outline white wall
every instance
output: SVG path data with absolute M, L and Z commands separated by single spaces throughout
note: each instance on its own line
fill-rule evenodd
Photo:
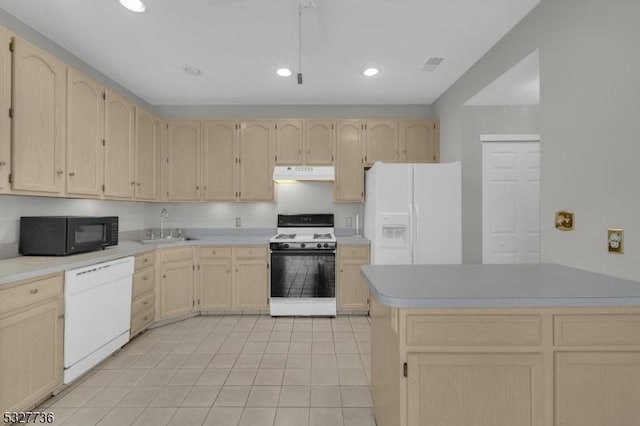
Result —
M 463 166 L 462 171 L 462 223 L 463 245 L 463 263 L 482 263 L 482 145 L 478 137 L 482 134 L 536 134 L 540 131 L 539 127 L 538 106 L 464 106 L 461 111 L 461 158 Z
M 640 16 L 640 2 L 628 0 L 545 0 L 501 40 L 434 104 L 435 113 L 441 120 L 442 157 L 444 161 L 461 158 L 461 105 L 485 86 L 534 50 L 540 47 L 541 91 L 540 116 L 541 152 L 541 256 L 543 262 L 554 262 L 640 281 L 640 199 L 638 195 L 640 147 L 637 122 L 640 115 L 640 34 L 637 23 Z M 625 229 L 625 255 L 608 254 L 606 250 L 607 226 Z M 574 232 L 561 232 L 554 229 L 554 212 L 561 209 L 574 210 L 576 215 Z

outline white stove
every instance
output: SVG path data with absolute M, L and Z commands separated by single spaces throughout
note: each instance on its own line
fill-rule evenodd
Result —
M 270 312 L 272 316 L 336 316 L 335 279 L 335 256 L 337 243 L 334 231 L 334 221 L 333 214 L 300 214 L 298 215 L 278 215 L 278 234 L 270 239 L 271 259 L 271 287 Z

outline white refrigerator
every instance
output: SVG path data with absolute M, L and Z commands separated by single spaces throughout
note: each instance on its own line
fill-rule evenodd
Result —
M 376 162 L 366 173 L 364 214 L 365 212 L 364 234 L 371 242 L 371 264 L 401 265 L 406 264 L 462 264 L 461 219 L 461 166 L 459 162 L 430 164 L 393 164 Z

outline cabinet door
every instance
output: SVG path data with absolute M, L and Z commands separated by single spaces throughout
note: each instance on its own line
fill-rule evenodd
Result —
M 559 426 L 624 426 L 636 424 L 640 418 L 640 352 L 618 352 L 600 353 L 602 352 L 559 353 L 555 354 L 555 387 L 556 391 L 555 412 L 555 424 Z
M 437 162 L 437 146 L 439 142 L 437 139 L 437 124 L 433 121 L 425 120 L 419 121 L 402 121 L 400 127 L 400 161 L 406 163 L 430 163 Z
M 285 165 L 298 165 L 303 163 L 302 143 L 303 139 L 303 125 L 302 120 L 281 120 L 276 123 L 276 164 Z
M 235 309 L 266 309 L 268 305 L 268 261 L 265 259 L 237 259 L 235 263 L 234 283 L 233 288 L 234 292 L 233 296 L 234 302 L 233 304 Z
M 13 37 L 13 143 L 12 148 L 13 190 L 30 191 L 54 194 L 63 193 L 65 178 L 64 173 L 66 82 L 66 68 L 63 62 L 19 38 Z
M 212 259 L 202 260 L 200 264 L 200 275 L 199 308 L 202 310 L 232 309 L 232 258 L 225 258 L 223 259 Z
M 157 179 L 156 175 L 157 165 L 157 149 L 158 145 L 156 137 L 156 118 L 146 111 L 136 106 L 135 111 L 136 116 L 135 137 L 135 199 L 152 200 L 156 199 L 156 185 Z
M 191 312 L 194 307 L 194 299 L 193 295 L 194 287 L 194 268 L 192 259 L 187 261 L 169 262 L 161 265 L 160 272 L 160 315 L 161 319 L 168 318 Z
M 304 140 L 305 146 L 305 164 L 310 165 L 333 165 L 335 153 L 335 123 L 332 121 L 327 121 L 307 120 L 305 123 L 305 136 Z
M 134 150 L 134 126 L 135 120 L 133 104 L 114 92 L 107 90 L 105 108 L 105 161 L 104 193 L 105 197 L 124 198 L 133 198 L 135 182 L 133 178 Z
M 430 424 L 443 426 L 456 425 L 495 426 L 544 426 L 544 384 L 542 354 L 455 354 L 446 354 L 409 354 L 407 358 L 408 364 L 408 426 L 416 426 Z
M 228 121 L 204 121 L 203 126 L 203 200 L 235 200 L 237 193 L 237 163 L 238 159 L 237 152 L 237 123 Z
M 11 106 L 11 62 L 10 53 L 6 46 L 10 45 L 8 31 L 0 26 L 0 46 L 5 47 L 0 50 L 0 111 L 8 111 Z M 0 115 L 0 193 L 8 192 L 10 190 L 9 177 L 11 166 L 10 156 L 11 156 L 10 144 L 11 140 L 11 131 L 9 115 L 4 113 Z
M 372 166 L 376 161 L 389 162 L 398 162 L 398 122 L 387 120 L 376 120 L 374 121 L 368 121 L 365 125 L 366 136 L 365 141 L 364 160 L 366 166 Z
M 104 87 L 76 70 L 68 67 L 67 74 L 67 141 L 66 145 L 67 163 L 66 193 L 72 195 L 98 196 L 102 194 L 104 158 L 104 149 L 103 145 L 104 135 Z
M 0 320 L 0 390 L 0 411 L 24 411 L 31 408 L 62 383 L 63 365 L 62 361 L 63 323 L 62 315 L 64 311 L 63 301 L 60 299 L 13 314 Z
M 360 121 L 355 120 L 351 121 L 337 121 L 337 149 L 336 178 L 334 190 L 335 201 L 343 201 L 358 202 L 362 200 L 364 195 L 364 174 L 363 161 L 361 153 L 362 125 Z
M 200 155 L 201 139 L 200 122 L 196 121 L 179 121 L 175 122 L 169 122 L 168 137 L 168 160 L 167 164 L 168 194 L 168 199 L 181 201 L 196 200 L 200 200 Z
M 338 310 L 358 310 L 367 311 L 369 307 L 369 290 L 360 273 L 360 267 L 369 263 L 366 259 L 339 258 L 338 280 L 337 284 L 338 288 Z
M 269 201 L 273 200 L 273 176 L 275 140 L 274 135 L 275 129 L 273 121 L 253 121 L 241 123 L 239 147 L 239 200 L 252 201 L 265 200 Z

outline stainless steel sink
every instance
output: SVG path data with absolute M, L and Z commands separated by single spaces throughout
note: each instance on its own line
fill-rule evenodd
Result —
M 157 238 L 138 240 L 139 243 L 144 244 L 163 244 L 179 242 L 197 240 L 197 238 L 187 237 L 167 237 L 163 238 Z

